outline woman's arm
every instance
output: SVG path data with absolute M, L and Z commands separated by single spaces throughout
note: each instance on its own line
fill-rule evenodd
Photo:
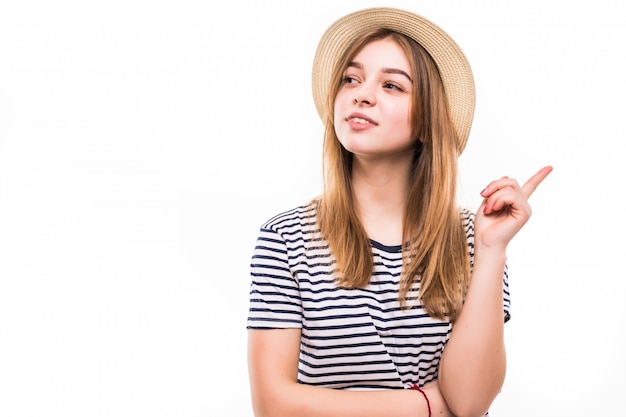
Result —
M 474 267 L 470 285 L 462 311 L 454 325 L 448 342 L 442 355 L 439 370 L 439 381 L 442 392 L 452 412 L 459 417 L 484 416 L 493 401 L 499 392 L 504 381 L 506 366 L 506 358 L 503 334 L 504 330 L 502 277 L 505 267 L 505 255 L 500 251 L 489 252 L 475 248 Z
M 442 355 L 439 370 L 439 382 L 442 393 L 451 411 L 458 417 L 484 416 L 503 385 L 506 368 L 506 357 L 503 334 L 504 330 L 502 284 L 508 243 L 530 218 L 531 210 L 527 200 L 535 189 L 551 171 L 552 167 L 545 167 L 520 187 L 515 180 L 504 178 L 493 182 L 481 193 L 484 200 L 476 215 L 474 245 L 474 265 L 470 284 L 463 308 L 453 327 L 450 338 Z
M 250 329 L 248 333 L 248 363 L 253 409 L 256 417 L 404 417 L 428 417 L 428 407 L 423 396 L 415 390 L 401 389 L 397 390 L 363 391 L 339 390 L 318 387 L 297 383 L 297 375 L 301 329 L 282 329 L 258 330 Z M 436 383 L 423 388 L 429 397 L 433 416 L 445 417 L 450 416 Z

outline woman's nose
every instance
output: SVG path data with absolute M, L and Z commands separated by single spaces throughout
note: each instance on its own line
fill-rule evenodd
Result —
M 369 86 L 362 85 L 356 92 L 355 90 L 355 95 L 353 101 L 354 105 L 368 105 L 370 106 L 375 105 L 376 101 L 375 94 L 374 95 Z

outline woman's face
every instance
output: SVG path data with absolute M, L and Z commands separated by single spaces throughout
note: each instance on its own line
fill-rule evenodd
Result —
M 408 59 L 398 44 L 389 38 L 370 42 L 357 54 L 344 73 L 344 79 L 334 102 L 334 121 L 336 134 L 342 145 L 353 154 L 364 157 L 376 157 L 397 156 L 413 149 L 411 122 L 411 101 L 413 85 Z

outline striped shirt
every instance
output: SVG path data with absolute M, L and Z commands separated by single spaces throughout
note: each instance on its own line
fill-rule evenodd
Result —
M 301 328 L 301 348 L 298 371 L 298 383 L 341 389 L 403 389 L 414 383 L 421 386 L 437 378 L 438 364 L 452 328 L 450 321 L 431 318 L 419 304 L 410 309 L 401 309 L 399 301 L 399 285 L 402 267 L 402 246 L 386 246 L 371 240 L 374 268 L 370 283 L 365 288 L 349 289 L 337 287 L 333 278 L 334 262 L 327 242 L 321 239 L 314 205 L 297 208 L 277 215 L 262 225 L 251 262 L 250 306 L 247 327 L 251 329 Z M 473 263 L 473 227 L 474 215 L 466 209 L 461 209 L 462 220 L 467 234 L 470 259 Z M 508 274 L 505 267 L 503 278 L 503 294 L 505 321 L 509 318 Z M 412 295 L 419 291 L 419 282 L 414 285 Z

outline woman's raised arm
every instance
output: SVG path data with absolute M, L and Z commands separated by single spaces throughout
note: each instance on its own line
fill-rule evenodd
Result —
M 531 214 L 528 198 L 551 171 L 552 167 L 544 167 L 532 177 L 521 188 L 515 180 L 504 177 L 489 184 L 481 193 L 484 200 L 476 215 L 474 243 L 474 264 L 470 284 L 463 308 L 453 327 L 450 338 L 442 355 L 439 370 L 439 381 L 442 392 L 452 412 L 459 417 L 476 417 L 484 415 L 499 392 L 504 381 L 506 366 L 506 358 L 504 342 L 503 298 L 502 278 L 505 267 L 507 245 L 528 220 Z

